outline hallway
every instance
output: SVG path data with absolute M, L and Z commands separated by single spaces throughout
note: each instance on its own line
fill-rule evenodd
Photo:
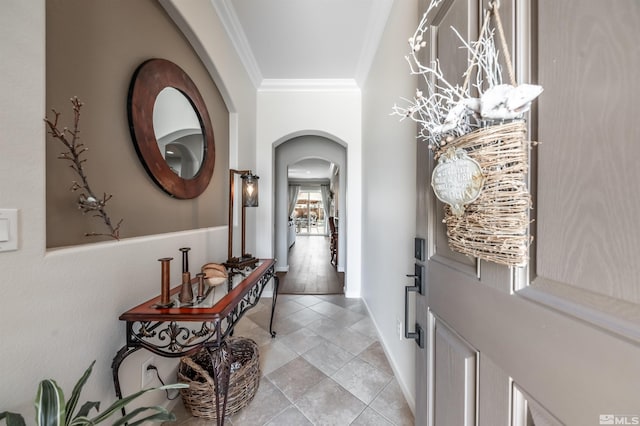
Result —
M 343 294 L 286 294 L 282 290 L 286 281 L 286 293 L 303 292 L 342 292 L 343 277 L 330 262 L 328 237 L 299 237 L 290 252 L 290 272 L 281 274 L 280 289 L 273 326 L 278 335 L 272 339 L 268 333 L 271 299 L 265 297 L 239 321 L 234 335 L 250 338 L 259 345 L 261 377 L 259 388 L 253 400 L 240 411 L 226 420 L 225 424 L 245 426 L 361 425 L 406 426 L 414 424 L 414 419 L 381 345 L 374 325 L 362 299 L 346 299 Z M 186 426 L 213 425 L 215 421 L 190 417 L 180 401 L 174 410 L 179 419 L 176 424 Z
M 263 298 L 238 324 L 234 334 L 252 339 L 259 345 L 262 378 L 256 395 L 249 405 L 228 420 L 227 424 L 248 426 L 279 425 L 303 426 L 308 425 L 413 425 L 413 416 L 398 385 L 378 338 L 376 330 L 362 299 L 346 299 L 343 294 L 291 294 L 305 291 L 321 293 L 342 292 L 344 274 L 336 271 L 329 258 L 329 241 L 327 237 L 299 236 L 290 251 L 290 272 L 277 274 L 281 277 L 274 324 L 277 335 L 273 340 L 268 333 L 271 299 Z M 179 425 L 198 426 L 210 425 L 215 422 L 190 417 L 179 402 L 176 411 Z
M 289 250 L 289 272 L 283 273 L 278 273 L 280 280 L 279 294 L 344 294 L 344 273 L 338 272 L 330 262 L 329 237 L 323 236 L 303 236 L 297 235 L 295 244 Z
M 265 298 L 241 320 L 236 328 L 236 335 L 251 338 L 259 345 L 261 376 L 258 392 L 249 404 L 224 423 L 232 425 L 248 426 L 361 425 L 413 425 L 414 420 L 379 341 L 376 330 L 361 299 L 347 299 L 342 295 L 282 295 L 278 297 L 274 328 L 278 334 L 273 340 L 268 333 L 271 299 Z M 178 418 L 177 425 L 190 426 L 213 425 L 214 421 L 189 417 L 180 401 L 174 410 Z

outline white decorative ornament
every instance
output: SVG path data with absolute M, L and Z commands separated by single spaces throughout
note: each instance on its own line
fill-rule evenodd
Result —
M 540 85 L 521 84 L 515 87 L 508 84 L 501 84 L 492 87 L 483 93 L 481 97 L 481 116 L 485 119 L 510 119 L 518 117 L 530 109 L 531 102 L 539 96 L 543 90 Z
M 438 163 L 434 169 L 432 175 L 431 184 L 437 198 L 441 201 L 451 206 L 452 212 L 455 216 L 461 216 L 465 210 L 465 206 L 473 202 L 479 197 L 484 181 L 484 177 L 479 163 L 468 156 L 466 152 L 462 149 L 455 149 L 451 147 L 439 158 Z

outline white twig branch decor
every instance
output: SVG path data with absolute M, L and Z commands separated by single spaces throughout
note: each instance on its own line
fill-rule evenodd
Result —
M 467 59 L 467 69 L 459 78 L 464 80 L 461 86 L 451 83 L 443 73 L 438 59 L 431 59 L 427 65 L 420 60 L 427 45 L 432 17 L 442 0 L 431 1 L 415 32 L 409 39 L 410 52 L 405 58 L 409 64 L 410 75 L 419 76 L 422 90 L 418 89 L 412 100 L 405 100 L 405 106 L 393 105 L 392 114 L 415 121 L 419 126 L 419 139 L 427 142 L 437 163 L 432 172 L 432 187 L 437 198 L 444 203 L 444 221 L 450 248 L 458 252 L 508 266 L 525 266 L 528 261 L 528 249 L 531 239 L 528 230 L 531 199 L 527 186 L 528 152 L 531 144 L 525 140 L 526 123 L 522 116 L 542 91 L 542 86 L 516 83 L 508 49 L 496 2 L 490 0 L 477 41 L 467 41 L 455 28 L 450 27 L 459 40 Z M 504 83 L 500 60 L 504 60 L 509 80 L 508 84 Z M 497 34 L 503 51 L 502 58 L 497 49 L 495 39 Z M 495 30 L 489 26 L 490 21 L 495 23 Z
M 450 27 L 462 43 L 461 48 L 468 50 L 468 67 L 463 76 L 465 80 L 462 86 L 451 84 L 444 75 L 437 59 L 426 65 L 421 62 L 418 54 L 427 47 L 430 15 L 440 4 L 442 0 L 431 0 L 429 5 L 412 37 L 409 38 L 410 53 L 405 57 L 409 65 L 411 75 L 416 75 L 422 78 L 426 93 L 417 90 L 413 99 L 404 99 L 405 106 L 393 105 L 392 114 L 415 121 L 420 127 L 419 137 L 429 144 L 430 149 L 436 151 L 448 142 L 483 126 L 485 120 L 501 120 L 519 118 L 530 108 L 531 102 L 543 91 L 540 86 L 529 85 L 503 84 L 502 71 L 499 62 L 499 53 L 494 42 L 494 30 L 488 26 L 491 10 L 485 11 L 484 22 L 477 41 L 467 41 L 455 28 Z M 478 97 L 471 97 L 471 88 L 477 93 Z

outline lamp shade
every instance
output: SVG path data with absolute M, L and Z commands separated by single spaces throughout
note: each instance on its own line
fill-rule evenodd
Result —
M 258 207 L 258 181 L 259 177 L 249 173 L 241 176 L 242 182 L 242 199 L 244 207 Z

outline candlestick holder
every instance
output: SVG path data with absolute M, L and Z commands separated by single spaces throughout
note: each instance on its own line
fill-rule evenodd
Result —
M 153 307 L 158 308 L 167 308 L 172 306 L 173 304 L 170 300 L 170 261 L 174 258 L 168 257 L 158 259 L 161 263 L 161 289 L 160 302 Z

